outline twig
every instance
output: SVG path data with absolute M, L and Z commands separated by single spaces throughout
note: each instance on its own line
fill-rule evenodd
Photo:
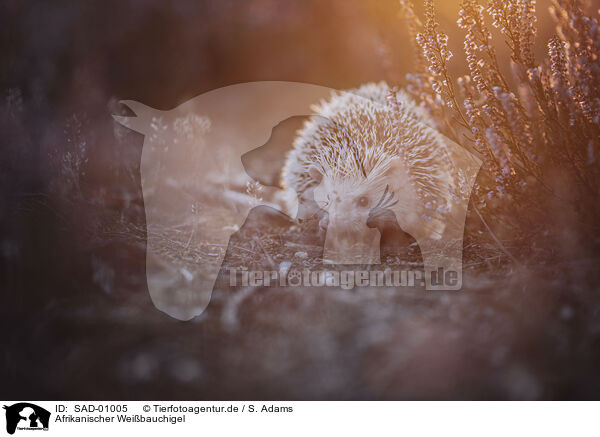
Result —
M 519 262 L 505 247 L 496 236 L 487 223 L 474 203 L 472 203 L 473 208 L 488 231 L 498 246 L 506 256 L 510 258 L 513 262 L 518 264 Z

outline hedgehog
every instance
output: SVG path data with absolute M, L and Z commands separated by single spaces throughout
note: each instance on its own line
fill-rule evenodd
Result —
M 365 229 L 366 222 L 379 210 L 392 210 L 400 228 L 417 239 L 438 240 L 443 237 L 447 219 L 453 207 L 456 184 L 448 142 L 442 134 L 430 127 L 431 121 L 423 110 L 403 91 L 394 91 L 384 82 L 366 84 L 351 90 L 333 93 L 329 99 L 313 107 L 314 115 L 306 121 L 294 140 L 292 150 L 287 154 L 281 177 L 282 187 L 289 192 L 296 192 L 298 205 L 290 201 L 289 210 L 299 206 L 298 218 L 310 216 L 312 211 L 306 205 L 314 204 L 326 212 L 320 224 L 322 228 L 333 225 L 345 229 L 350 237 Z

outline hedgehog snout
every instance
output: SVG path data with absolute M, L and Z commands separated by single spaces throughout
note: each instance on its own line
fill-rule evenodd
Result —
M 360 211 L 331 208 L 326 216 L 321 220 L 320 224 L 323 228 L 328 229 L 334 228 L 337 234 L 342 238 L 352 239 L 359 233 L 365 230 L 368 219 L 368 211 Z

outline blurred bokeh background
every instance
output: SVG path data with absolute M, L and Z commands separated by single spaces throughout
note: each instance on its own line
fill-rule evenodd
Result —
M 143 137 L 116 125 L 110 115 L 123 112 L 117 101 L 130 98 L 160 109 L 170 109 L 201 93 L 235 83 L 258 80 L 300 81 L 341 89 L 380 79 L 401 86 L 412 67 L 412 48 L 396 1 L 378 0 L 291 1 L 263 0 L 162 1 L 119 0 L 75 2 L 5 0 L 0 7 L 0 98 L 2 150 L 0 165 L 0 285 L 1 294 L 0 397 L 18 399 L 272 398 L 331 399 L 432 398 L 585 398 L 597 396 L 600 335 L 599 306 L 589 305 L 587 279 L 574 278 L 569 286 L 547 280 L 543 274 L 534 280 L 500 274 L 471 280 L 469 292 L 450 296 L 424 295 L 417 290 L 392 298 L 378 290 L 359 295 L 311 296 L 309 303 L 296 296 L 273 296 L 249 303 L 242 329 L 216 309 L 191 323 L 178 322 L 155 310 L 145 289 L 145 227 L 138 172 Z M 461 72 L 462 34 L 456 26 L 459 1 L 439 1 L 440 22 L 450 37 L 450 46 L 456 56 L 451 67 Z M 537 47 L 541 55 L 554 30 L 547 11 L 550 1 L 539 0 Z M 498 47 L 500 58 L 508 56 L 504 47 Z

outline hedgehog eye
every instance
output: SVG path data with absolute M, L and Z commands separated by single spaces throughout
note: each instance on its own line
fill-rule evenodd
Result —
M 363 207 L 367 207 L 369 204 L 369 198 L 365 196 L 362 196 L 358 198 L 357 201 L 358 206 Z

